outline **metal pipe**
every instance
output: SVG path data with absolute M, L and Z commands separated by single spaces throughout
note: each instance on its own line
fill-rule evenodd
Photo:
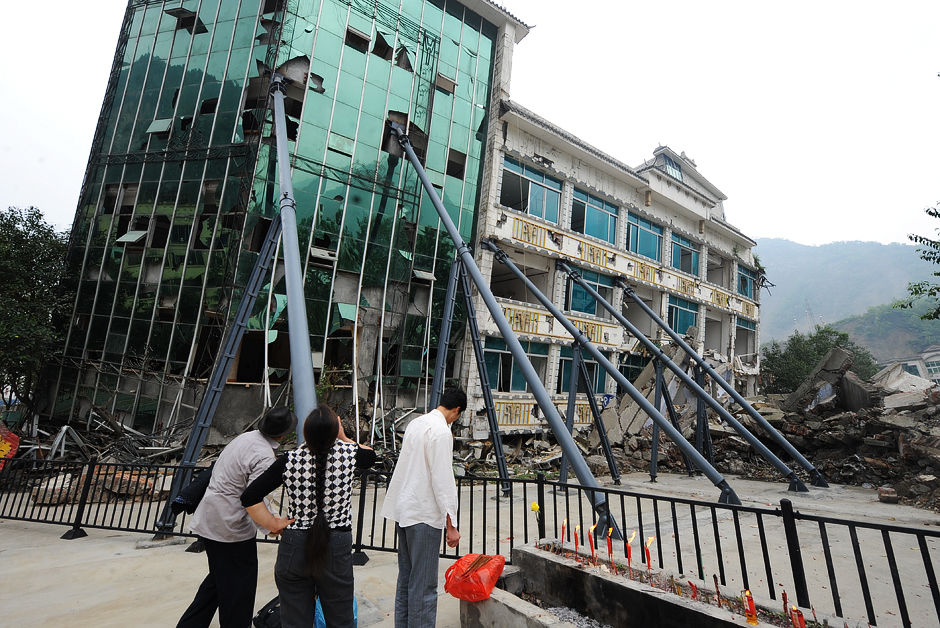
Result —
M 736 430 L 760 455 L 774 466 L 790 483 L 789 490 L 804 492 L 808 490 L 796 474 L 745 427 L 653 342 L 600 295 L 595 289 L 585 282 L 579 273 L 562 260 L 556 262 L 557 267 L 566 272 L 571 279 L 585 290 L 599 303 L 624 327 L 634 336 L 663 364 L 675 373 L 683 383 L 695 392 L 699 399 L 703 401 Z M 693 358 L 702 359 L 686 344 L 685 348 Z
M 300 257 L 295 206 L 290 169 L 284 103 L 286 91 L 283 76 L 275 73 L 272 77 L 271 94 L 273 103 L 280 199 L 279 210 L 281 216 L 287 298 L 288 322 L 294 404 L 294 411 L 298 419 L 297 430 L 297 444 L 303 443 L 303 422 L 317 404 L 310 342 L 303 286 L 302 266 Z
M 452 320 L 455 309 L 456 294 L 460 260 L 455 260 L 452 264 L 446 290 L 443 317 L 441 326 L 437 353 L 429 403 L 427 409 L 431 410 L 438 407 L 444 386 L 445 369 L 451 331 Z
M 489 239 L 483 239 L 480 244 L 495 253 L 497 259 L 513 271 L 529 290 L 581 346 L 587 352 L 626 390 L 628 394 L 659 427 L 705 474 L 722 492 L 719 501 L 723 503 L 740 504 L 740 500 L 727 482 L 721 475 L 662 415 L 633 385 L 582 333 L 515 265 L 510 258 Z
M 797 462 L 810 473 L 812 484 L 818 487 L 828 487 L 828 484 L 820 471 L 816 468 L 737 392 L 732 385 L 723 378 L 652 310 L 639 298 L 634 289 L 618 279 L 618 282 L 625 291 L 625 294 L 639 306 L 720 386 L 762 427 L 775 442 L 779 445 Z M 796 477 L 793 471 L 786 474 L 791 483 L 791 490 L 807 491 L 806 487 Z M 786 465 L 778 459 L 779 465 L 786 469 Z M 794 482 L 799 482 L 797 488 L 793 488 Z M 779 470 L 782 467 L 774 463 Z M 766 446 L 761 445 L 766 451 Z M 766 458 L 772 462 L 771 458 Z
M 571 435 L 567 433 L 559 413 L 506 318 L 453 221 L 447 212 L 427 176 L 411 145 L 410 141 L 400 124 L 390 123 L 391 131 L 402 147 L 417 173 L 446 230 L 456 246 L 457 253 L 464 265 L 464 269 L 477 287 L 479 293 L 504 339 L 526 381 L 530 383 L 534 397 L 555 435 L 556 440 L 567 455 L 579 481 L 587 488 L 595 509 L 603 525 L 614 527 L 619 539 L 620 533 L 615 521 L 610 515 L 606 498 L 602 492 L 588 490 L 592 488 L 600 488 L 579 451 Z

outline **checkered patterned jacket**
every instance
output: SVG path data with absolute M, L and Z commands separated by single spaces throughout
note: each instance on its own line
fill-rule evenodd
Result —
M 326 520 L 330 528 L 349 528 L 352 522 L 351 507 L 351 499 L 353 475 L 356 464 L 357 444 L 337 440 L 327 456 L 327 467 L 325 477 L 323 503 Z M 283 476 L 284 485 L 290 498 L 289 515 L 297 520 L 288 527 L 292 529 L 308 529 L 312 527 L 317 513 L 316 488 L 316 458 L 304 444 L 288 453 Z

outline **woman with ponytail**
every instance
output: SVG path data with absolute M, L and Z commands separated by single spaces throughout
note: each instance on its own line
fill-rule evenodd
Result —
M 282 531 L 275 567 L 275 578 L 280 598 L 281 625 L 285 628 L 311 628 L 314 623 L 316 598 L 320 600 L 327 626 L 354 626 L 351 512 L 352 481 L 354 468 L 367 468 L 375 462 L 375 453 L 371 448 L 357 444 L 345 435 L 339 418 L 326 404 L 320 404 L 306 419 L 303 426 L 304 444 L 281 457 L 246 489 L 240 500 L 254 521 L 263 526 L 275 518 L 263 502 L 263 497 L 283 484 L 289 497 L 288 514 L 292 522 Z

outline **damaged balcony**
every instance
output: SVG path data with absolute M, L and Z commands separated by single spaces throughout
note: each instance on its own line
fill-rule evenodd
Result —
M 528 215 L 521 215 L 508 207 L 502 207 L 488 237 L 525 251 L 530 251 L 549 258 L 573 260 L 579 267 L 623 278 L 632 285 L 649 287 L 667 291 L 701 302 L 707 303 L 731 313 L 756 319 L 758 307 L 753 300 L 753 294 L 731 294 L 725 281 L 730 282 L 731 270 L 713 271 L 712 261 L 709 261 L 708 283 L 647 257 L 605 245 L 595 240 L 568 232 L 555 225 Z M 712 278 L 722 281 L 719 285 L 711 283 Z M 713 268 L 726 269 L 724 264 Z

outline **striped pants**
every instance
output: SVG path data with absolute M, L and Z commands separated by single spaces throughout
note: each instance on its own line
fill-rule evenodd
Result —
M 397 584 L 395 603 L 395 628 L 426 628 L 435 625 L 437 606 L 437 589 L 439 557 L 443 530 L 426 524 L 416 524 L 408 527 L 395 526 L 399 541 L 398 553 L 399 574 Z

